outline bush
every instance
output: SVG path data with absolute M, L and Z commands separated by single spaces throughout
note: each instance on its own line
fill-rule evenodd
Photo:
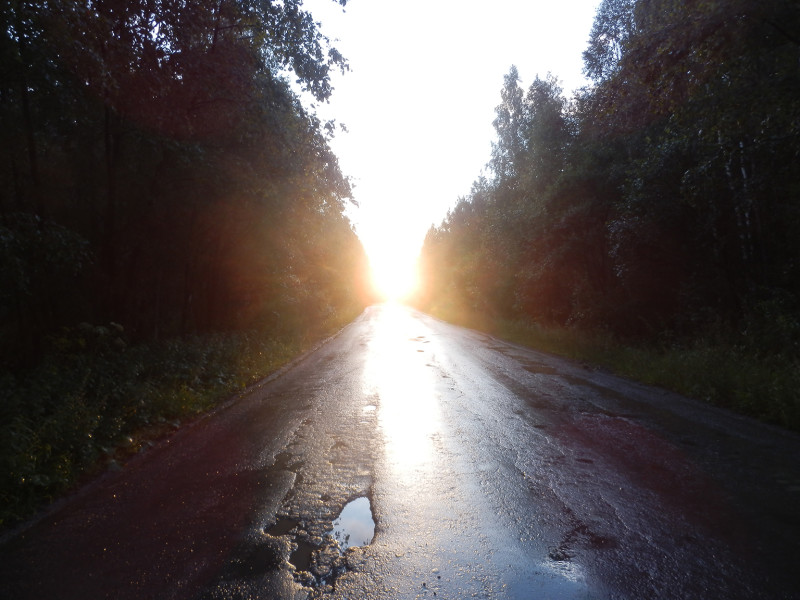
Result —
M 64 493 L 85 475 L 139 449 L 147 438 L 169 430 L 183 420 L 197 415 L 280 367 L 304 349 L 300 339 L 270 339 L 256 332 L 217 334 L 132 346 L 127 343 L 122 327 L 113 323 L 107 326 L 82 324 L 50 339 L 44 362 L 22 373 L 0 372 L 0 526 L 8 526 L 29 516 L 36 508 Z

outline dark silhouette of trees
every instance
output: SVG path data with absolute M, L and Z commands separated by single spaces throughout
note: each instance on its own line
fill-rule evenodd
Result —
M 792 173 L 800 151 L 800 40 L 795 32 L 800 24 L 800 8 L 793 2 L 634 0 L 605 0 L 599 7 L 584 60 L 592 84 L 567 101 L 554 78 L 536 79 L 524 95 L 514 67 L 505 78 L 495 122 L 497 137 L 490 165 L 491 178 L 478 181 L 469 196 L 462 198 L 440 226 L 430 231 L 423 250 L 423 265 L 433 276 L 426 291 L 428 303 L 546 323 L 600 328 L 623 335 L 654 339 L 665 334 L 691 336 L 719 324 L 754 337 L 771 330 L 770 339 L 781 338 L 783 349 L 796 354 L 800 337 L 800 272 L 800 189 Z M 769 321 L 784 323 L 778 336 Z
M 59 327 L 83 321 L 122 323 L 130 337 L 146 339 L 239 328 L 310 327 L 353 304 L 362 260 L 360 245 L 343 213 L 351 189 L 327 143 L 325 126 L 302 107 L 287 81 L 289 74 L 320 102 L 329 98 L 331 69 L 347 69 L 346 61 L 330 44 L 298 1 L 256 2 L 237 0 L 191 3 L 154 0 L 12 0 L 3 4 L 0 40 L 0 119 L 3 154 L 0 163 L 0 326 L 3 360 L 35 361 L 43 339 Z

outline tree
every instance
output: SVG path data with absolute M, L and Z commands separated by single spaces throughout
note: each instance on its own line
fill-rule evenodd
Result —
M 617 77 L 628 87 L 638 89 L 635 113 L 648 116 L 640 121 L 639 140 L 633 146 L 620 214 L 613 225 L 620 271 L 629 274 L 667 272 L 665 265 L 680 266 L 674 277 L 660 277 L 660 287 L 631 276 L 629 286 L 654 290 L 654 297 L 673 297 L 670 313 L 679 307 L 708 306 L 727 314 L 741 314 L 757 287 L 789 284 L 767 276 L 772 264 L 794 264 L 792 244 L 775 246 L 766 240 L 786 240 L 797 223 L 790 199 L 795 193 L 786 178 L 785 163 L 796 155 L 798 103 L 796 99 L 798 43 L 773 25 L 778 20 L 785 23 L 797 22 L 799 11 L 782 2 L 767 5 L 743 0 L 734 3 L 708 2 L 697 3 L 641 2 L 637 4 L 638 35 L 629 40 Z M 618 98 L 615 105 L 626 104 L 626 99 Z M 780 222 L 770 217 L 781 214 Z
M 495 111 L 497 116 L 493 123 L 497 136 L 497 140 L 492 147 L 492 159 L 490 164 L 496 178 L 501 181 L 511 181 L 517 175 L 523 156 L 525 148 L 523 125 L 524 120 L 523 91 L 519 85 L 520 80 L 517 68 L 512 65 L 508 74 L 504 76 L 504 83 L 501 93 L 501 104 L 496 107 Z
M 4 5 L 0 38 L 0 115 L 5 153 L 0 175 L 0 225 L 17 221 L 16 213 L 37 213 L 45 227 L 64 227 L 88 242 L 87 253 L 94 258 L 77 285 L 85 288 L 63 300 L 75 305 L 58 316 L 42 311 L 28 320 L 39 324 L 28 335 L 40 338 L 63 323 L 64 314 L 91 322 L 122 322 L 131 336 L 146 338 L 256 325 L 291 287 L 316 300 L 303 317 L 309 322 L 342 305 L 352 267 L 312 257 L 318 248 L 335 247 L 359 261 L 358 242 L 342 213 L 351 192 L 316 118 L 302 107 L 286 80 L 289 72 L 320 102 L 331 94 L 330 74 L 348 65 L 297 0 L 281 1 L 222 0 L 209 3 L 153 2 L 149 0 L 17 0 Z M 13 313 L 0 311 L 2 321 Z
M 585 74 L 594 81 L 600 82 L 612 76 L 617 69 L 628 42 L 635 32 L 634 9 L 636 4 L 635 0 L 603 0 L 598 7 L 589 38 L 588 47 L 583 54 Z
M 800 132 L 800 38 L 793 32 L 800 27 L 800 6 L 787 0 L 774 2 L 701 0 L 606 0 L 600 5 L 584 58 L 593 83 L 568 104 L 554 78 L 536 79 L 523 97 L 516 68 L 505 77 L 495 123 L 497 134 L 490 165 L 493 175 L 481 197 L 482 243 L 463 243 L 460 224 L 474 210 L 475 195 L 463 200 L 430 239 L 432 251 L 450 250 L 453 275 L 460 259 L 469 266 L 458 271 L 478 281 L 475 271 L 494 259 L 506 268 L 488 267 L 505 282 L 500 295 L 481 294 L 483 312 L 509 306 L 508 294 L 515 298 L 506 315 L 530 317 L 543 322 L 576 323 L 610 329 L 620 334 L 651 337 L 667 332 L 692 335 L 700 325 L 718 320 L 751 331 L 754 318 L 779 306 L 796 312 L 800 303 L 799 185 L 790 168 L 798 159 Z M 455 287 L 489 290 L 465 280 Z

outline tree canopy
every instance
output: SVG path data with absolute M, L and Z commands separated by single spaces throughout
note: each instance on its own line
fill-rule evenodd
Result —
M 321 320 L 353 301 L 364 260 L 362 249 L 343 212 L 350 197 L 350 186 L 328 144 L 328 128 L 302 106 L 290 84 L 290 78 L 320 102 L 331 96 L 331 70 L 347 69 L 347 63 L 298 0 L 221 0 L 213 3 L 152 0 L 12 0 L 3 4 L 0 49 L 0 117 L 3 154 L 0 164 L 0 322 L 4 357 L 35 359 L 43 339 L 59 327 L 83 321 L 122 323 L 131 336 L 147 338 L 244 327 L 284 327 Z
M 800 342 L 800 188 L 793 173 L 800 151 L 800 61 L 800 6 L 787 0 L 766 3 L 753 0 L 604 0 L 599 7 L 583 59 L 592 84 L 566 99 L 555 77 L 536 78 L 527 91 L 520 88 L 518 71 L 513 66 L 503 82 L 495 125 L 497 136 L 487 179 L 481 179 L 427 237 L 421 258 L 430 276 L 424 302 L 509 318 L 611 331 L 621 336 L 654 339 L 664 335 L 694 335 L 715 325 L 781 340 L 781 348 L 796 355 Z

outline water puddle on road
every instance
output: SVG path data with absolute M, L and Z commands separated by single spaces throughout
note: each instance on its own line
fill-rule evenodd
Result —
M 350 547 L 362 546 L 370 544 L 374 536 L 375 526 L 369 499 L 365 497 L 359 497 L 346 505 L 337 519 L 332 522 L 332 530 L 328 533 L 338 542 L 341 553 Z
M 316 547 L 304 539 L 299 533 L 300 520 L 285 517 L 277 519 L 275 524 L 265 530 L 266 533 L 274 537 L 290 535 L 296 546 L 296 547 L 291 553 L 288 560 L 299 571 L 307 571 L 310 565 L 312 554 Z
M 266 533 L 273 536 L 278 536 L 287 535 L 299 525 L 299 520 L 284 517 L 277 519 L 275 524 L 265 530 Z
M 332 526 L 321 544 L 310 536 L 301 520 L 289 517 L 279 517 L 274 524 L 264 529 L 265 534 L 275 537 L 288 536 L 291 542 L 291 551 L 287 560 L 294 568 L 295 579 L 305 585 L 315 586 L 329 583 L 346 571 L 343 555 L 347 548 L 369 545 L 374 537 L 375 525 L 369 499 L 365 497 L 360 497 L 345 505 L 339 516 L 333 521 Z
M 290 555 L 289 561 L 295 568 L 298 571 L 308 571 L 310 567 L 313 553 L 317 548 L 317 547 L 309 542 L 299 539 L 295 539 L 297 547 Z

